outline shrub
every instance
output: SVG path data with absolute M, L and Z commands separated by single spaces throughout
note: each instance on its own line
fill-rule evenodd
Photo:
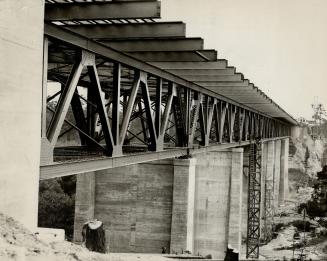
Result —
M 64 229 L 67 239 L 71 241 L 73 234 L 74 216 L 75 194 L 74 190 L 72 190 L 72 184 L 65 185 L 65 183 L 71 183 L 71 180 L 65 179 L 67 180 L 57 179 L 45 180 L 40 182 L 39 193 L 39 203 L 38 222 L 38 226 L 43 227 Z

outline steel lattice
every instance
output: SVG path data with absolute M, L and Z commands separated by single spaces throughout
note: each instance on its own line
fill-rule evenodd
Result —
M 255 141 L 251 141 L 250 146 L 249 168 L 248 187 L 248 217 L 247 240 L 247 247 L 246 258 L 258 258 L 259 256 L 260 225 L 260 214 L 261 192 L 261 143 L 260 139 Z

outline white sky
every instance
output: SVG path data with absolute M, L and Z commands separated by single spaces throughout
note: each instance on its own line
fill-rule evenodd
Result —
M 327 108 L 327 88 L 325 79 L 327 75 L 327 0 L 162 0 L 162 16 L 164 20 L 176 21 L 181 20 L 186 22 L 187 37 L 204 37 L 205 49 L 217 49 L 219 58 L 227 59 L 230 66 L 234 66 L 258 87 L 295 118 L 303 116 L 310 120 L 312 113 L 311 105 L 314 100 L 314 96 L 319 96 L 318 100 Z

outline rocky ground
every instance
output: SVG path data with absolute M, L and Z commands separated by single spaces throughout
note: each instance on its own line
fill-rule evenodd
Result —
M 327 243 L 326 228 L 320 225 L 317 219 L 311 220 L 307 217 L 303 219 L 303 213 L 299 214 L 297 211 L 299 204 L 307 202 L 311 198 L 312 188 L 308 187 L 304 188 L 298 188 L 298 192 L 292 193 L 290 200 L 286 202 L 285 206 L 282 206 L 277 212 L 274 218 L 274 224 L 280 224 L 280 229 L 277 237 L 267 244 L 260 247 L 260 254 L 261 258 L 282 260 L 286 257 L 287 261 L 293 257 L 293 248 L 294 250 L 294 257 L 297 257 L 302 252 L 307 255 L 307 259 L 318 260 L 327 260 Z M 312 229 L 308 232 L 300 232 L 294 225 L 295 223 L 302 224 L 304 220 Z M 293 240 L 293 235 L 298 230 L 300 238 Z M 318 233 L 314 233 L 315 230 Z
M 166 258 L 161 255 L 150 255 L 142 254 L 144 255 L 132 254 L 117 254 L 113 253 L 107 254 L 100 254 L 88 251 L 86 248 L 67 242 L 45 242 L 38 239 L 37 235 L 33 234 L 13 219 L 0 213 L 0 260 L 3 261 L 164 261 L 171 260 L 170 258 Z
M 326 164 L 327 146 L 327 139 L 321 139 L 313 140 L 309 134 L 307 128 L 302 128 L 300 138 L 291 140 L 289 167 L 289 182 L 290 192 L 288 200 L 285 204 L 276 211 L 274 219 L 274 223 L 280 226 L 277 237 L 267 244 L 260 247 L 260 257 L 264 259 L 281 260 L 285 259 L 290 260 L 293 256 L 293 242 L 296 247 L 294 249 L 294 256 L 296 257 L 302 252 L 306 254 L 308 259 L 317 260 L 327 260 L 327 235 L 322 235 L 327 233 L 320 232 L 314 235 L 312 227 L 310 232 L 300 233 L 300 239 L 293 240 L 293 235 L 298 230 L 293 224 L 303 222 L 303 215 L 298 213 L 298 207 L 301 203 L 305 203 L 310 200 L 313 190 L 311 186 L 316 177 L 316 173 L 322 169 L 322 165 Z M 311 226 L 315 227 L 316 231 L 323 231 L 327 230 L 316 221 L 306 218 L 305 220 L 310 222 Z

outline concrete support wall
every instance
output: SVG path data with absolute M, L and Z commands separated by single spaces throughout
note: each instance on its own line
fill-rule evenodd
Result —
M 280 178 L 279 197 L 279 205 L 283 205 L 286 198 L 287 200 L 289 191 L 288 178 L 288 165 L 289 145 L 289 139 L 287 138 L 288 139 L 283 139 L 281 142 L 281 146 L 280 165 Z
M 211 254 L 215 258 L 224 258 L 226 248 L 230 241 L 235 248 L 240 249 L 241 235 L 241 218 L 242 214 L 241 210 L 242 194 L 242 171 L 243 157 L 242 150 L 225 150 L 227 151 L 212 152 L 197 156 L 195 191 L 194 244 L 194 253 L 199 253 L 203 255 Z M 235 193 L 231 198 L 231 192 Z
M 240 251 L 241 245 L 243 184 L 243 149 L 233 149 L 198 155 L 192 159 L 181 159 L 160 161 L 106 170 L 80 176 L 77 183 L 75 230 L 75 239 L 80 240 L 81 229 L 84 222 L 91 218 L 96 218 L 104 222 L 109 250 L 115 252 L 161 253 L 163 247 L 167 248 L 167 252 L 179 253 L 183 250 L 189 250 L 193 253 L 204 255 L 210 254 L 215 258 L 223 258 L 228 243 Z
M 40 154 L 41 118 L 42 76 L 43 24 L 44 5 L 43 1 L 27 0 L 22 1 L 2 0 L 0 4 L 0 80 L 0 131 L 1 135 L 0 144 L 0 211 L 15 218 L 33 231 L 37 225 L 38 193 Z
M 174 172 L 173 195 L 172 217 L 170 250 L 173 253 L 177 251 L 179 252 L 181 249 L 186 250 L 193 252 L 194 230 L 194 203 L 195 181 L 195 169 L 196 159 L 174 159 Z
M 280 178 L 280 168 L 281 150 L 281 140 L 276 140 L 275 143 L 275 152 L 274 171 L 274 208 L 275 210 L 278 208 L 279 204 L 279 196 Z
M 104 222 L 106 233 L 108 247 L 111 252 L 161 253 L 163 246 L 169 251 L 171 235 L 172 199 L 173 195 L 173 165 L 171 160 L 135 165 L 95 172 L 95 184 L 94 217 Z M 84 183 L 92 183 L 86 178 L 77 183 L 76 206 L 76 210 L 80 212 L 81 204 L 84 208 L 87 216 L 87 210 L 92 210 L 92 201 L 89 193 L 81 192 L 88 186 L 93 186 Z M 78 214 L 75 220 L 75 228 L 80 230 L 74 233 L 76 241 L 81 232 L 81 228 L 84 220 L 78 217 L 83 215 Z M 83 206 L 89 203 L 89 207 Z
M 274 182 L 274 174 L 275 156 L 275 141 L 270 141 L 268 142 L 267 143 L 267 166 L 266 179 L 266 183 L 269 182 L 273 184 Z
M 243 172 L 243 149 L 232 149 L 231 175 L 230 182 L 231 183 L 230 188 L 230 196 L 229 194 L 230 201 L 229 208 L 230 206 L 229 213 L 229 217 L 228 238 L 228 244 L 232 246 L 236 250 L 240 252 L 241 250 L 241 242 L 242 236 L 241 238 L 242 226 L 242 208 Z
M 95 176 L 94 172 L 87 173 L 81 174 L 77 176 L 76 190 L 76 194 L 74 225 L 74 241 L 78 242 L 82 242 L 82 235 L 81 235 L 83 224 L 93 219 L 94 219 L 95 199 Z

